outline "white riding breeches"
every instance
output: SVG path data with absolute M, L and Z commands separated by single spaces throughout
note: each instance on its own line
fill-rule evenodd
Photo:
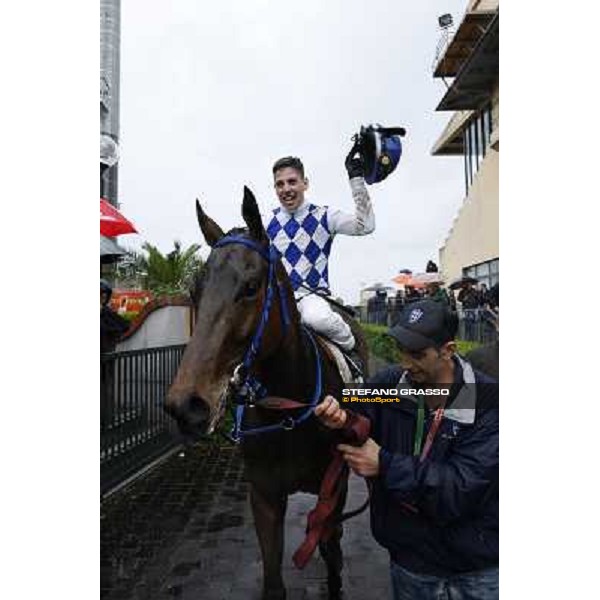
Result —
M 335 343 L 341 348 L 346 351 L 351 351 L 355 344 L 355 340 L 350 327 L 338 313 L 334 312 L 329 303 L 323 298 L 315 294 L 309 294 L 298 300 L 297 306 L 303 323 Z

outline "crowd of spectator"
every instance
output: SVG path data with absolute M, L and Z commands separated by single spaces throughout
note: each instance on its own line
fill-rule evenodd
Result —
M 458 312 L 461 320 L 460 333 L 462 339 L 472 341 L 487 342 L 495 339 L 495 328 L 490 325 L 487 316 L 490 311 L 497 314 L 499 305 L 499 284 L 497 283 L 490 288 L 485 283 L 466 280 L 456 289 L 452 289 L 443 285 L 441 279 L 418 286 L 405 285 L 403 289 L 399 289 L 394 297 L 388 297 L 385 289 L 377 290 L 373 296 L 367 301 L 366 314 L 361 315 L 364 322 L 386 326 L 392 326 L 397 321 L 402 310 L 410 303 L 428 298 L 446 304 L 454 311 Z M 437 266 L 430 261 L 427 266 L 427 273 L 437 273 Z
M 463 288 L 459 290 L 456 298 L 463 309 L 475 309 L 486 308 L 497 309 L 499 300 L 498 284 L 494 284 L 489 290 L 484 282 L 479 284 L 466 284 Z
M 410 286 L 398 290 L 393 298 L 388 296 L 385 290 L 377 290 L 373 296 L 367 301 L 367 311 L 369 315 L 387 312 L 389 308 L 400 311 L 407 304 L 428 298 L 448 304 L 454 310 L 471 310 L 489 308 L 496 310 L 498 306 L 498 283 L 489 290 L 485 283 L 477 284 L 467 284 L 461 289 L 457 291 L 447 289 L 438 283 L 430 283 L 421 288 Z

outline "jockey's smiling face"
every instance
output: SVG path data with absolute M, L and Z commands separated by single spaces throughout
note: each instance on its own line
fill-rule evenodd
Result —
M 285 167 L 276 171 L 274 178 L 274 186 L 279 200 L 283 207 L 290 212 L 294 212 L 301 206 L 304 201 L 304 194 L 308 187 L 308 180 L 297 170 L 291 167 Z

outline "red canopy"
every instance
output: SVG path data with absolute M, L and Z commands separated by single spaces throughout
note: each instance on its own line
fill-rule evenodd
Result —
M 123 215 L 104 198 L 100 198 L 100 234 L 109 237 L 130 233 L 137 233 L 137 231 L 131 222 L 126 219 Z

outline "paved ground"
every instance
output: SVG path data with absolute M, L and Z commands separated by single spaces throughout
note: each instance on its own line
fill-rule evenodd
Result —
M 101 600 L 164 600 L 176 598 L 183 600 L 254 600 L 260 597 L 260 556 L 247 496 L 248 491 L 237 449 L 208 445 L 189 449 L 184 456 L 174 455 L 148 475 L 103 502 L 101 528 Z M 342 543 L 345 556 L 343 579 L 347 600 L 389 599 L 387 555 L 370 537 L 367 511 L 346 524 Z M 287 517 L 284 574 L 289 600 L 309 600 L 326 598 L 325 566 L 317 551 L 304 571 L 297 571 L 290 560 L 293 552 L 303 538 L 306 514 L 314 505 L 316 497 L 298 493 L 290 498 Z M 352 477 L 347 509 L 360 505 L 365 498 L 366 490 L 362 479 Z

